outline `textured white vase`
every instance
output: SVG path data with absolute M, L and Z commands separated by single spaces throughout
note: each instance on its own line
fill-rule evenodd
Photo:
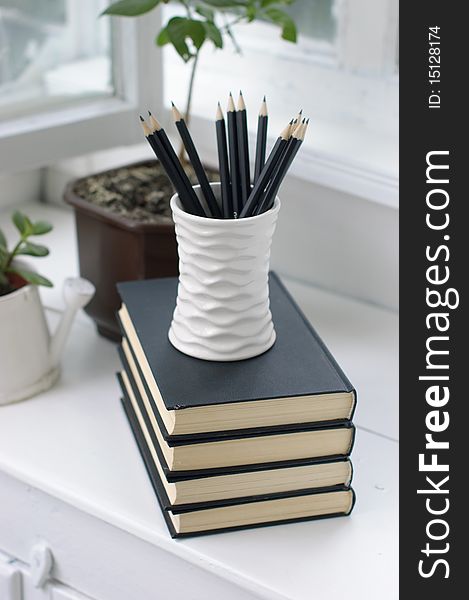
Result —
M 213 219 L 190 215 L 183 210 L 177 194 L 170 200 L 177 235 L 180 271 L 177 302 L 168 336 L 172 345 L 185 354 L 201 359 L 219 361 L 231 361 L 251 358 L 268 350 L 275 343 L 275 332 L 269 305 L 268 276 L 271 244 L 280 206 L 278 197 L 270 211 L 257 216 L 240 219 Z M 220 184 L 216 183 L 211 185 L 218 201 L 220 196 Z M 200 198 L 200 187 L 195 185 L 194 189 Z

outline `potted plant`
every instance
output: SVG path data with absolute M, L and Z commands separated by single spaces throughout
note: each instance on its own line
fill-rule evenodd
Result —
M 157 162 L 149 161 L 101 173 L 70 183 L 65 190 L 65 201 L 75 208 L 81 274 L 90 279 L 96 285 L 96 295 L 86 310 L 96 323 L 99 333 L 112 339 L 120 339 L 120 332 L 115 315 L 120 303 L 115 284 L 119 281 L 178 275 L 177 249 L 169 202 L 174 191 L 162 168 Z M 156 43 L 159 47 L 170 43 L 182 59 L 192 66 L 185 111 L 185 122 L 189 122 L 195 78 L 201 50 L 205 43 L 210 42 L 217 49 L 223 49 L 225 36 L 231 40 L 236 51 L 240 51 L 233 29 L 239 22 L 249 23 L 257 19 L 267 20 L 281 27 L 282 39 L 296 43 L 296 27 L 290 16 L 280 7 L 291 4 L 295 0 L 174 0 L 181 8 L 184 14 L 170 18 L 156 35 Z M 135 17 L 146 13 L 162 4 L 173 0 L 121 0 L 110 5 L 102 14 L 129 17 Z M 218 175 L 208 169 L 209 180 L 218 181 Z M 188 171 L 189 178 L 197 184 L 194 174 Z M 179 158 L 184 159 L 182 144 Z
M 59 375 L 59 360 L 74 315 L 77 309 L 85 304 L 94 292 L 94 288 L 88 281 L 77 278 L 66 280 L 64 291 L 67 308 L 53 337 L 50 337 L 37 286 L 51 287 L 52 283 L 21 260 L 21 256 L 44 257 L 50 253 L 45 246 L 32 242 L 30 238 L 47 234 L 53 227 L 45 221 L 32 222 L 24 213 L 17 211 L 13 215 L 12 220 L 19 233 L 19 238 L 10 251 L 4 233 L 0 231 L 0 405 L 27 398 L 51 387 Z

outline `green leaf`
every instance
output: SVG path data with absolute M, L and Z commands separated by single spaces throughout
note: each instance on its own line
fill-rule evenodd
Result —
M 280 9 L 276 8 L 269 8 L 264 11 L 265 15 L 273 22 L 281 26 L 282 28 L 282 38 L 286 40 L 291 42 L 296 43 L 297 39 L 297 31 L 295 23 L 288 13 Z
M 4 272 L 0 271 L 0 285 L 4 285 L 2 286 L 8 285 L 9 282 Z
M 223 48 L 223 39 L 222 34 L 219 28 L 215 24 L 210 22 L 205 22 L 204 26 L 206 33 L 206 37 L 212 41 L 217 48 Z
M 26 237 L 31 234 L 32 228 L 32 224 L 28 217 L 19 211 L 15 211 L 12 216 L 12 220 L 14 224 L 22 236 Z
M 295 0 L 261 0 L 261 7 L 264 8 L 276 4 L 285 5 L 289 5 L 293 4 Z
M 121 0 L 112 4 L 100 14 L 101 16 L 105 15 L 126 16 L 138 16 L 147 13 L 158 5 L 162 0 Z
M 0 230 L 0 248 L 7 249 L 7 242 L 6 237 L 1 229 Z
M 233 8 L 247 5 L 247 0 L 204 0 L 205 4 L 212 6 L 216 8 L 223 9 Z
M 16 254 L 19 255 L 26 255 L 38 257 L 43 257 L 49 255 L 49 250 L 45 246 L 36 244 L 30 242 L 26 242 L 22 244 Z
M 257 8 L 254 6 L 248 6 L 246 10 L 246 15 L 248 23 L 249 22 L 251 22 L 256 19 L 257 15 Z
M 171 42 L 166 27 L 164 27 L 159 33 L 155 41 L 156 45 L 161 46 L 163 46 Z
M 215 19 L 215 13 L 211 8 L 201 5 L 197 5 L 196 8 L 196 12 L 203 17 L 208 21 L 213 23 Z
M 43 221 L 39 221 L 32 224 L 32 235 L 43 235 L 50 232 L 53 228 L 53 227 L 50 223 Z
M 53 287 L 52 282 L 46 278 L 38 274 L 28 271 L 22 270 L 16 269 L 10 269 L 8 272 L 15 273 L 21 277 L 29 283 L 36 285 L 41 285 L 47 287 Z
M 206 33 L 204 25 L 201 21 L 182 17 L 174 17 L 167 23 L 166 30 L 170 41 L 178 53 L 185 62 L 189 61 L 193 56 L 185 40 L 190 38 L 198 51 L 206 39 Z
M 4 267 L 9 255 L 7 249 L 2 246 L 0 246 L 0 275 L 3 273 Z

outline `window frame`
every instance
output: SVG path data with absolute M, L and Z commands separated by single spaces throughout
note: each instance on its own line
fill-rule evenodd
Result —
M 372 89 L 377 89 L 384 83 L 397 92 L 398 86 L 398 75 L 396 67 L 396 55 L 398 32 L 398 3 L 394 0 L 336 0 L 333 9 L 337 17 L 338 25 L 335 43 L 308 41 L 306 45 L 281 44 L 271 36 L 258 40 L 252 32 L 244 34 L 241 27 L 237 32 L 237 38 L 243 48 L 255 49 L 262 48 L 262 52 L 301 63 L 308 67 L 326 69 L 328 78 L 333 77 L 338 87 L 343 84 L 341 80 L 346 72 L 348 85 L 357 93 L 369 94 Z M 394 209 L 398 209 L 398 179 L 396 154 L 397 142 L 397 127 L 395 137 L 384 135 L 370 126 L 366 140 L 375 147 L 381 159 L 364 165 L 351 154 L 347 156 L 339 150 L 335 151 L 329 145 L 323 147 L 315 142 L 311 145 L 305 144 L 290 170 L 290 176 L 366 199 Z M 200 152 L 209 164 L 216 164 L 216 149 L 212 147 L 213 120 L 195 111 L 192 116 L 191 127 Z M 331 125 L 329 138 L 340 144 L 344 134 L 349 136 L 347 142 L 349 146 L 360 145 L 362 138 L 361 126 L 354 125 L 352 119 L 347 133 Z M 369 35 L 361 36 L 364 25 L 373 13 L 375 26 Z M 165 127 L 171 128 L 171 114 L 166 103 L 164 122 Z M 369 121 L 379 120 L 380 114 L 378 108 Z M 250 132 L 251 145 L 255 143 L 254 132 Z M 382 157 L 390 157 L 383 160 L 389 163 L 384 169 Z M 271 138 L 269 142 L 273 144 L 275 140 Z
M 163 105 L 162 96 L 162 54 L 154 43 L 155 32 L 159 30 L 161 22 L 161 11 L 152 11 L 142 17 L 129 19 L 113 17 L 111 31 L 111 56 L 115 93 L 112 97 L 73 101 L 69 104 L 7 120 L 0 122 L 0 172 L 16 172 L 48 165 L 62 159 L 114 147 L 141 142 L 141 130 L 136 115 L 149 107 L 160 111 Z M 148 58 L 151 54 L 154 67 L 152 77 L 148 76 Z

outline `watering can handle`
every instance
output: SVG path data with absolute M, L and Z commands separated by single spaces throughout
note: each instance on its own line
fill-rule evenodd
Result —
M 87 305 L 95 293 L 95 288 L 93 284 L 84 278 L 67 278 L 64 283 L 63 288 L 63 295 L 65 303 L 65 309 L 58 327 L 51 341 L 50 352 L 50 363 L 53 368 L 58 364 L 67 338 L 69 334 L 72 323 L 77 311 Z

